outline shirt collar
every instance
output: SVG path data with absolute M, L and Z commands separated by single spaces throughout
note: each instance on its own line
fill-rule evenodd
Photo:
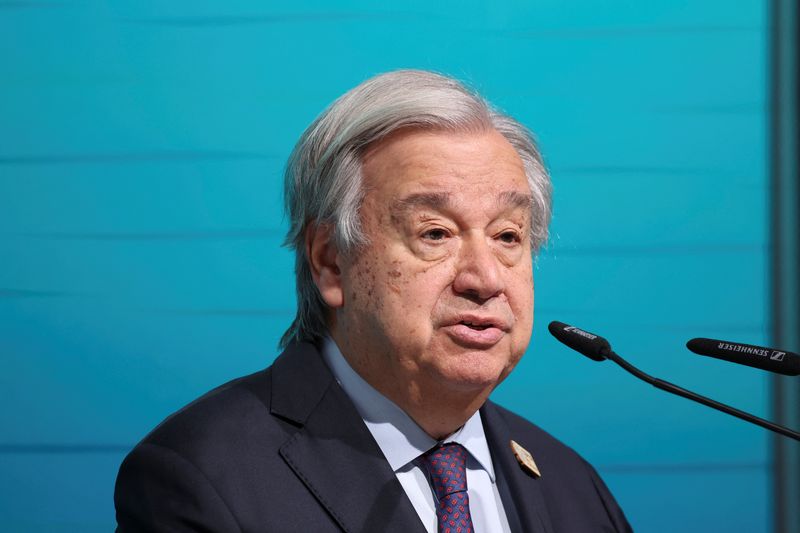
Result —
M 324 359 L 337 381 L 351 400 L 395 473 L 400 471 L 422 454 L 435 446 L 437 442 L 416 424 L 411 417 L 398 406 L 375 389 L 353 370 L 340 351 L 337 345 L 329 336 L 323 340 L 321 351 Z M 488 474 L 493 483 L 495 479 L 495 474 L 479 411 L 476 411 L 459 430 L 442 441 L 460 443 Z

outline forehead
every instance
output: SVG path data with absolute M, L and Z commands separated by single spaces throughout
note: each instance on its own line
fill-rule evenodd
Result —
M 459 197 L 447 192 L 432 191 L 434 192 L 418 192 L 399 197 L 392 201 L 389 208 L 392 215 L 399 216 L 421 210 L 445 211 L 458 208 Z M 485 204 L 494 203 L 497 211 L 505 211 L 511 209 L 516 209 L 527 212 L 531 209 L 533 201 L 531 195 L 522 191 L 509 190 L 500 192 L 495 195 L 490 194 L 481 196 Z
M 406 130 L 396 132 L 372 146 L 363 157 L 362 171 L 367 198 L 387 205 L 394 204 L 403 199 L 408 198 L 404 205 L 409 207 L 426 203 L 430 208 L 446 199 L 451 203 L 474 200 L 498 203 L 524 204 L 530 196 L 530 192 L 522 161 L 516 151 L 504 137 L 494 130 L 462 133 L 418 130 Z

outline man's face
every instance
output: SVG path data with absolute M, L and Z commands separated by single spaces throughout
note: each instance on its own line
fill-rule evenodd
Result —
M 530 191 L 520 158 L 505 138 L 495 131 L 480 133 L 456 133 L 407 130 L 396 133 L 372 147 L 364 159 L 363 172 L 365 195 L 360 215 L 369 244 L 350 256 L 339 256 L 336 263 L 341 273 L 342 303 L 335 311 L 334 336 L 353 367 L 376 388 L 394 400 L 409 394 L 418 399 L 444 393 L 473 393 L 490 390 L 507 376 L 525 351 L 532 330 L 533 310 L 532 262 L 530 240 Z

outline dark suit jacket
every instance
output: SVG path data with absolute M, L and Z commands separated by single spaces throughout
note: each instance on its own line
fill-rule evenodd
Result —
M 313 345 L 300 344 L 289 347 L 268 369 L 230 382 L 212 391 L 168 418 L 138 444 L 122 463 L 116 483 L 115 498 L 119 531 L 183 531 L 232 532 L 271 531 L 425 532 L 422 523 L 365 424 Z M 494 462 L 501 497 L 513 531 L 560 533 L 630 531 L 626 518 L 593 468 L 574 452 L 532 424 L 489 401 L 481 408 L 486 434 Z M 532 453 L 543 475 L 535 480 L 520 467 L 510 450 L 509 439 L 514 439 Z

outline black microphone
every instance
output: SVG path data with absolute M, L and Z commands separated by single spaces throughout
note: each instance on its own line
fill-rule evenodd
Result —
M 596 361 L 611 360 L 636 377 L 660 389 L 694 401 L 783 435 L 800 441 L 800 433 L 711 399 L 645 373 L 626 361 L 612 350 L 608 341 L 599 336 L 561 322 L 554 321 L 549 324 L 548 329 L 555 338 L 569 347 Z
M 687 348 L 697 354 L 711 357 L 789 376 L 795 376 L 800 375 L 800 355 L 786 351 L 765 347 L 705 338 L 694 338 L 687 342 Z
M 611 346 L 607 340 L 599 336 L 561 322 L 556 321 L 552 321 L 548 326 L 550 333 L 561 342 L 576 351 L 596 361 L 602 361 L 606 359 L 607 354 L 611 352 Z

